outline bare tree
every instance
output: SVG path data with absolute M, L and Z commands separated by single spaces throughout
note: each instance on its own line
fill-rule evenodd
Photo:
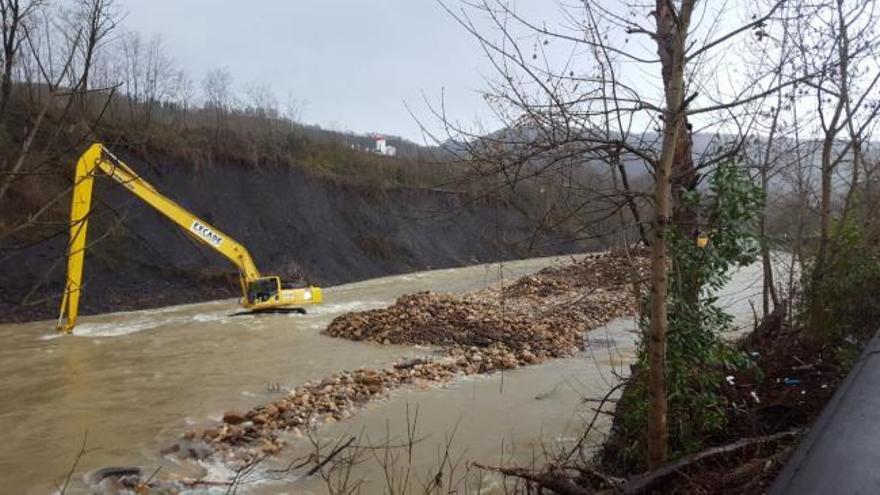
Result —
M 232 76 L 228 69 L 224 68 L 217 68 L 208 72 L 205 76 L 202 82 L 202 87 L 204 98 L 205 107 L 211 111 L 214 116 L 215 138 L 216 139 L 223 125 L 224 119 L 232 105 Z
M 170 100 L 181 110 L 181 120 L 180 124 L 185 128 L 187 125 L 187 117 L 190 109 L 195 103 L 196 96 L 194 83 L 186 71 L 179 69 L 174 74 L 172 80 L 170 94 Z
M 81 82 L 93 64 L 78 63 L 77 56 L 82 54 L 91 23 L 89 16 L 70 16 L 69 10 L 34 1 L 24 6 L 17 2 L 6 2 L 0 5 L 0 11 L 5 10 L 8 23 L 4 40 L 12 40 L 13 33 L 20 33 L 21 38 L 13 44 L 15 57 L 9 56 L 4 60 L 23 77 L 21 81 L 9 81 L 11 85 L 18 84 L 28 97 L 21 101 L 27 116 L 15 125 L 22 127 L 14 131 L 20 135 L 18 143 L 3 158 L 4 169 L 0 177 L 0 202 L 6 197 L 13 183 L 21 178 L 38 173 L 55 155 L 55 150 L 61 146 L 70 145 L 70 139 L 78 140 L 89 139 L 104 110 L 100 110 L 95 118 L 86 118 L 72 111 L 77 97 L 94 90 L 82 86 Z M 107 17 L 92 49 L 92 61 L 98 52 L 101 38 L 109 34 L 116 22 Z M 108 93 L 107 102 L 112 95 L 112 87 L 96 89 Z M 27 224 L 33 223 L 39 215 L 28 217 Z M 48 211 L 48 206 L 39 210 L 40 215 Z M 8 93 L 3 105 L 10 102 Z
M 0 33 L 2 44 L 2 75 L 0 75 L 0 120 L 5 114 L 12 89 L 12 77 L 14 68 L 27 32 L 29 19 L 33 13 L 43 5 L 42 0 L 28 0 L 23 2 L 19 0 L 0 0 Z
M 81 58 L 80 79 L 75 87 L 83 89 L 81 104 L 85 109 L 87 91 L 90 86 L 90 77 L 95 56 L 101 45 L 105 43 L 116 28 L 117 22 L 121 15 L 115 0 L 77 0 L 74 15 L 74 20 L 84 26 L 83 42 L 81 44 Z
M 165 51 L 162 39 L 155 35 L 150 41 L 144 54 L 144 59 L 143 63 L 144 71 L 143 75 L 144 79 L 142 84 L 143 92 L 144 119 L 145 125 L 149 126 L 152 120 L 154 107 L 163 101 L 169 98 L 175 73 L 173 61 Z
M 122 53 L 121 58 L 122 69 L 118 72 L 122 73 L 123 89 L 127 97 L 126 99 L 129 112 L 129 118 L 131 123 L 136 123 L 137 105 L 143 98 L 142 93 L 143 91 L 142 84 L 144 72 L 143 63 L 144 54 L 143 56 L 144 49 L 142 37 L 139 33 L 130 31 L 123 34 L 121 49 Z
M 824 64 L 799 73 L 778 73 L 773 65 L 740 75 L 723 59 L 741 52 L 744 44 L 764 41 L 770 25 L 779 26 L 802 13 L 785 9 L 779 0 L 747 10 L 715 8 L 710 2 L 657 0 L 649 5 L 606 6 L 586 1 L 578 5 L 560 5 L 558 21 L 526 19 L 511 3 L 500 0 L 483 0 L 455 9 L 440 3 L 478 41 L 498 76 L 489 82 L 485 99 L 503 130 L 489 133 L 481 129 L 468 130 L 447 116 L 443 105 L 431 109 L 443 124 L 450 139 L 433 138 L 445 144 L 448 151 L 475 164 L 476 175 L 489 188 L 496 177 L 509 188 L 548 174 L 565 178 L 569 192 L 589 193 L 568 206 L 568 215 L 582 215 L 585 231 L 602 230 L 603 218 L 597 210 L 622 218 L 638 237 L 642 209 L 652 208 L 649 242 L 651 247 L 650 324 L 647 340 L 649 395 L 648 441 L 650 466 L 658 466 L 667 456 L 666 354 L 668 325 L 667 304 L 669 257 L 667 238 L 672 228 L 687 239 L 697 235 L 702 221 L 686 198 L 715 165 L 740 154 L 756 115 L 741 117 L 735 113 L 825 71 Z M 718 145 L 703 145 L 698 161 L 693 143 L 694 125 L 717 135 Z M 685 297 L 698 298 L 703 282 L 695 273 L 682 280 Z M 641 165 L 652 182 L 650 189 L 633 185 L 626 174 Z M 579 171 L 591 169 L 611 174 L 609 182 L 583 181 Z M 629 42 L 633 37 L 649 40 L 649 47 Z M 641 22 L 652 18 L 653 26 Z
M 284 102 L 283 113 L 283 117 L 291 124 L 301 121 L 306 105 L 305 101 L 298 98 L 291 92 L 289 92 Z
M 848 174 L 849 185 L 841 211 L 839 225 L 847 221 L 864 162 L 863 148 L 866 136 L 880 113 L 880 105 L 875 95 L 880 81 L 880 69 L 877 62 L 880 33 L 875 29 L 880 15 L 874 2 L 866 1 L 829 0 L 816 7 L 816 15 L 802 18 L 794 29 L 796 46 L 800 56 L 802 71 L 819 74 L 809 80 L 821 144 L 819 163 L 820 182 L 819 209 L 820 224 L 817 249 L 811 277 L 814 287 L 821 286 L 832 251 L 835 177 L 841 165 L 849 161 L 852 165 Z M 812 328 L 818 330 L 819 322 L 818 300 L 810 301 Z

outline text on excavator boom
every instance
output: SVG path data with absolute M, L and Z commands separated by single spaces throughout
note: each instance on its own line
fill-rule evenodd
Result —
M 81 294 L 84 259 L 94 177 L 100 171 L 114 180 L 175 224 L 191 237 L 220 253 L 233 263 L 238 269 L 242 296 L 240 302 L 246 309 L 256 311 L 298 307 L 322 302 L 322 293 L 319 287 L 309 287 L 289 289 L 283 288 L 279 277 L 261 275 L 247 249 L 230 237 L 160 193 L 126 164 L 114 156 L 101 143 L 95 143 L 77 160 L 70 216 L 70 238 L 67 255 L 68 259 L 67 278 L 61 304 L 58 326 L 59 331 L 70 333 L 76 325 Z

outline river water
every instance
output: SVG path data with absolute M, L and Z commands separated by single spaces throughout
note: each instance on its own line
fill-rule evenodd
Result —
M 84 492 L 83 473 L 109 465 L 137 465 L 149 472 L 161 466 L 163 475 L 196 474 L 207 467 L 179 466 L 158 454 L 189 427 L 219 419 L 225 409 L 244 409 L 272 400 L 297 385 L 345 369 L 386 366 L 398 358 L 430 353 L 428 349 L 358 343 L 322 336 L 320 332 L 337 314 L 385 306 L 402 294 L 423 290 L 458 292 L 480 288 L 504 278 L 514 278 L 571 258 L 544 258 L 380 278 L 326 289 L 325 304 L 304 315 L 232 315 L 239 309 L 231 300 L 84 317 L 73 336 L 56 336 L 53 321 L 0 326 L 0 422 L 0 493 L 52 493 L 64 482 L 83 444 L 86 452 L 79 459 L 67 493 Z M 442 388 L 395 390 L 390 399 L 367 405 L 352 418 L 320 429 L 316 441 L 330 447 L 335 440 L 354 436 L 367 454 L 351 471 L 350 478 L 360 480 L 366 492 L 387 492 L 389 483 L 399 483 L 408 467 L 411 487 L 432 481 L 438 466 L 444 466 L 443 476 L 454 476 L 460 489 L 474 489 L 476 485 L 463 486 L 469 461 L 525 465 L 542 460 L 545 452 L 569 448 L 594 414 L 591 399 L 604 396 L 635 354 L 633 322 L 620 320 L 590 333 L 589 351 L 577 356 L 488 376 L 469 377 Z M 315 448 L 302 439 L 243 481 L 239 492 L 270 493 L 327 492 L 326 482 L 318 477 L 298 481 L 278 471 L 287 462 Z M 751 320 L 750 301 L 760 294 L 760 269 L 749 267 L 738 272 L 721 300 L 746 324 Z M 417 442 L 395 463 L 399 476 L 382 467 L 384 456 L 400 456 L 401 449 L 379 449 L 379 445 L 407 443 L 407 417 Z M 607 418 L 601 415 L 591 443 L 607 431 Z M 218 466 L 207 466 L 210 476 L 219 481 L 227 474 Z

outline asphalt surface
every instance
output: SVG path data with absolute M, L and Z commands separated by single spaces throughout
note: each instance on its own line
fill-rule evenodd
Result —
M 870 342 L 823 412 L 772 486 L 770 493 L 775 495 L 794 494 L 880 494 L 880 331 Z

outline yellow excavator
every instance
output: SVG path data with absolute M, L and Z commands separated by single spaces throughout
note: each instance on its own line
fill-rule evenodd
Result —
M 77 160 L 70 216 L 70 238 L 68 249 L 67 281 L 61 304 L 58 326 L 59 332 L 72 333 L 77 321 L 79 302 L 82 290 L 82 277 L 88 224 L 94 177 L 100 170 L 178 226 L 191 237 L 215 250 L 227 258 L 238 268 L 242 295 L 239 303 L 249 311 L 277 311 L 290 310 L 303 311 L 302 306 L 323 302 L 320 287 L 283 288 L 279 276 L 262 276 L 247 249 L 235 240 L 196 216 L 162 194 L 99 143 L 94 143 Z

